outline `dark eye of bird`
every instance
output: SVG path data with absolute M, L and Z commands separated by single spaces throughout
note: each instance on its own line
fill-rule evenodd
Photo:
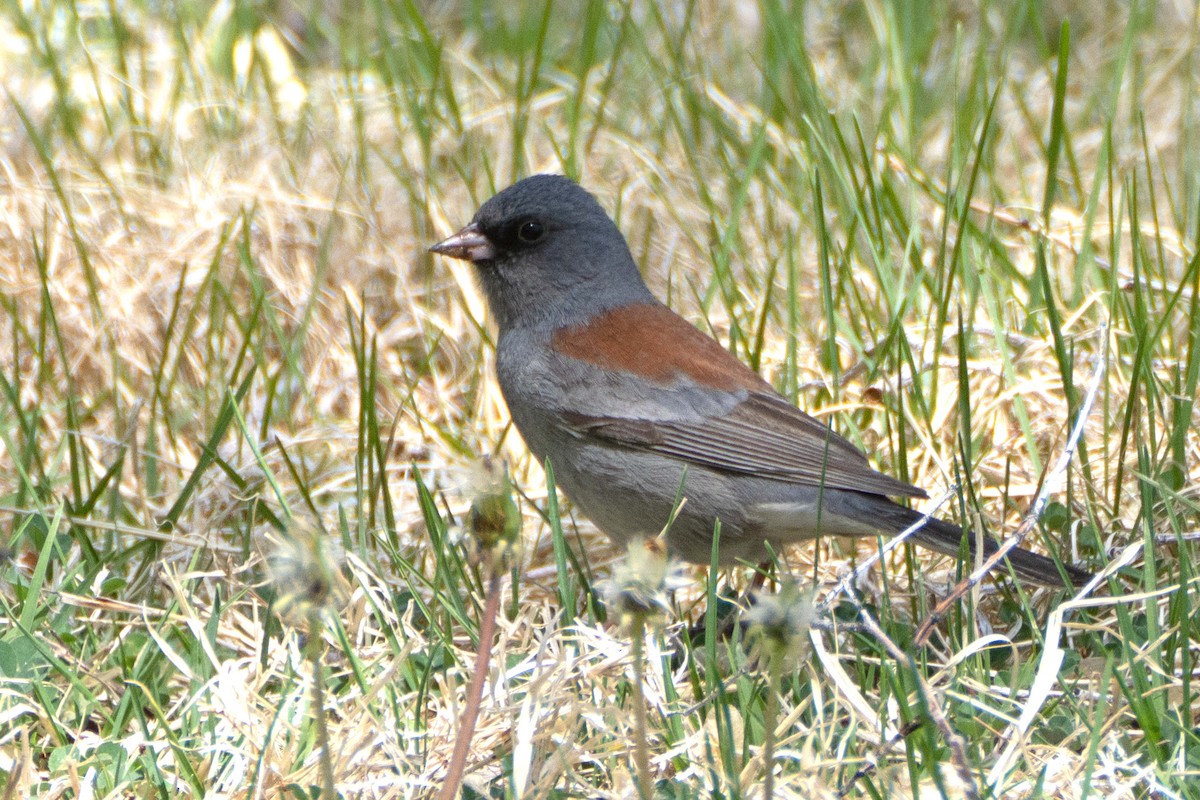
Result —
M 534 221 L 526 221 L 519 226 L 517 233 L 518 238 L 525 243 L 532 243 L 538 241 L 544 234 L 544 227 L 540 222 Z

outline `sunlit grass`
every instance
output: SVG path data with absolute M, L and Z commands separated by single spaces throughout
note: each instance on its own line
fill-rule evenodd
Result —
M 770 739 L 777 796 L 959 796 L 972 781 L 984 796 L 1198 797 L 1196 563 L 1200 294 L 1197 16 L 1174 7 L 959 5 L 738 3 L 550 4 L 531 9 L 373 1 L 362 7 L 16 4 L 0 18 L 0 504 L 9 520 L 0 588 L 0 795 L 306 797 L 323 779 L 311 681 L 322 685 L 334 779 L 344 796 L 407 797 L 440 789 L 463 710 L 489 580 L 462 535 L 475 461 L 492 454 L 509 460 L 525 523 L 523 555 L 509 572 L 465 784 L 480 796 L 636 796 L 634 698 L 645 698 L 650 770 L 660 796 L 756 796 Z M 690 568 L 665 628 L 633 646 L 592 590 L 621 555 L 555 491 L 510 426 L 492 374 L 492 332 L 468 267 L 426 253 L 496 190 L 533 171 L 566 172 L 592 190 L 618 221 L 653 290 L 798 402 L 863 447 L 881 469 L 939 492 L 958 485 L 944 512 L 1002 536 L 1015 528 L 1062 449 L 1092 375 L 1105 368 L 1081 447 L 1028 545 L 1097 570 L 1124 556 L 1129 565 L 1051 625 L 1059 595 L 1003 583 L 974 591 L 919 649 L 911 639 L 961 567 L 904 547 L 858 585 L 861 599 L 904 660 L 845 603 L 818 621 L 805 666 L 769 677 L 749 669 L 741 641 L 692 640 L 688 628 L 717 628 L 718 585 Z M 315 531 L 348 586 L 308 633 L 278 607 L 288 588 L 270 584 L 266 564 L 296 530 Z M 783 568 L 826 588 L 877 544 L 834 540 L 784 554 Z M 939 713 L 964 744 L 969 775 L 958 775 Z

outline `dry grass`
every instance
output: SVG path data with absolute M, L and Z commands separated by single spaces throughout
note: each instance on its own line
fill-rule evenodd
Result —
M 263 563 L 296 528 L 318 529 L 319 558 L 340 566 L 342 587 L 323 598 L 324 679 L 337 787 L 344 797 L 408 797 L 439 787 L 456 734 L 482 601 L 479 578 L 454 530 L 471 500 L 470 467 L 481 454 L 503 453 L 524 496 L 525 549 L 503 611 L 466 781 L 482 796 L 633 796 L 629 642 L 586 591 L 620 556 L 586 520 L 564 516 L 565 542 L 588 553 L 589 569 L 560 570 L 543 475 L 511 429 L 495 382 L 484 303 L 465 268 L 431 258 L 424 250 L 520 173 L 568 170 L 614 211 L 654 291 L 872 453 L 881 468 L 937 490 L 962 481 L 951 514 L 977 514 L 1000 533 L 1015 526 L 1062 448 L 1084 384 L 1106 358 L 1103 386 L 1066 484 L 1054 487 L 1043 542 L 1098 569 L 1128 553 L 1132 563 L 1053 624 L 1060 596 L 984 586 L 908 664 L 850 628 L 814 633 L 814 655 L 783 682 L 776 795 L 832 798 L 863 765 L 879 765 L 849 789 L 854 797 L 962 795 L 935 727 L 896 737 L 909 720 L 928 718 L 919 698 L 918 673 L 966 740 L 972 779 L 988 797 L 1197 797 L 1195 558 L 1200 301 L 1197 296 L 1196 10 L 1165 2 L 1137 13 L 1065 3 L 978 12 L 948 3 L 925 15 L 881 4 L 816 4 L 803 27 L 779 32 L 773 4 L 699 2 L 581 16 L 557 6 L 539 39 L 537 14 L 484 30 L 485 6 L 368 4 L 361 18 L 268 14 L 256 33 L 222 11 L 118 9 L 129 37 L 114 36 L 109 6 L 42 4 L 0 13 L 0 374 L 0 503 L 12 521 L 0 629 L 1 796 L 298 796 L 321 783 L 301 629 L 281 608 L 313 587 L 266 585 Z M 664 796 L 757 796 L 764 687 L 737 646 L 715 666 L 681 634 L 705 613 L 704 571 L 687 570 L 665 629 L 647 640 L 652 769 Z M 954 563 L 901 551 L 859 584 L 864 598 L 901 646 L 957 573 Z M 833 541 L 787 554 L 792 570 L 828 586 L 876 543 Z M 1052 122 L 1060 18 L 1073 20 L 1061 123 Z M 576 39 L 597 32 L 594 60 Z

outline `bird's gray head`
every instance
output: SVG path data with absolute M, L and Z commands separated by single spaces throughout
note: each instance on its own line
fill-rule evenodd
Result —
M 580 323 L 602 311 L 636 302 L 652 302 L 653 297 L 643 282 L 622 234 L 593 196 L 565 176 L 535 175 L 508 187 L 483 204 L 467 227 L 431 248 L 433 252 L 473 262 L 502 332 L 510 326 L 545 326 L 553 328 Z

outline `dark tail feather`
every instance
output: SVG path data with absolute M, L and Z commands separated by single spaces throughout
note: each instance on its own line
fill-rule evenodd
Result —
M 1094 577 L 1092 573 L 1065 563 L 1061 564 L 1052 559 L 1027 550 L 1015 548 L 1006 555 L 1014 571 L 1021 579 L 1044 586 L 1082 586 Z M 960 556 L 964 532 L 959 526 L 931 517 L 923 527 L 917 530 L 911 538 L 923 546 L 954 557 Z M 998 545 L 994 539 L 984 537 L 984 557 L 989 556 L 997 551 Z M 975 557 L 976 537 L 967 533 L 966 538 L 971 558 Z M 909 526 L 923 516 L 912 510 Z

